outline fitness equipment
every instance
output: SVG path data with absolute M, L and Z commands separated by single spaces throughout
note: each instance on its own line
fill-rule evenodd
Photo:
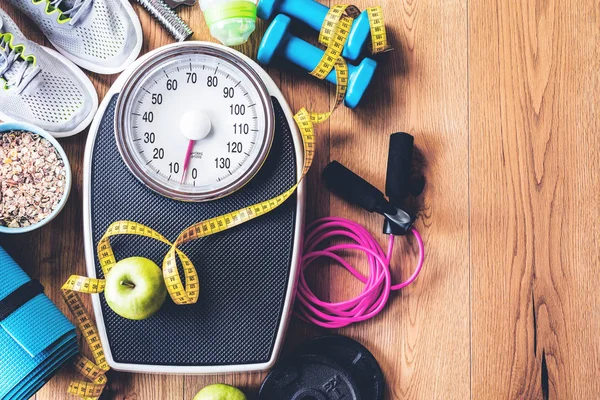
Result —
M 412 172 L 414 137 L 406 133 L 399 132 L 390 135 L 386 182 L 386 195 L 388 196 L 390 203 L 399 208 L 405 208 L 405 201 L 411 194 L 416 197 L 420 195 L 424 189 L 425 183 L 425 178 L 419 174 L 413 177 Z M 399 235 L 406 234 L 407 230 L 406 227 L 401 227 L 391 223 L 387 217 L 384 222 L 384 233 L 388 234 Z
M 357 400 L 383 400 L 385 389 L 385 381 L 380 366 L 372 354 L 361 344 L 349 338 L 342 336 L 327 336 L 310 340 L 300 345 L 293 354 L 275 366 L 265 379 L 260 389 L 259 400 L 296 400 L 305 399 L 328 400 L 340 399 Z
M 269 20 L 276 14 L 281 13 L 303 22 L 316 31 L 320 31 L 325 20 L 326 16 L 329 11 L 328 7 L 314 0 L 259 0 L 257 6 L 257 13 L 258 17 L 265 20 Z M 367 12 L 363 11 L 353 22 L 346 44 L 342 52 L 342 56 L 354 62 L 360 55 L 365 45 L 370 37 L 370 25 Z
M 225 45 L 230 46 L 235 46 L 240 45 L 246 42 L 255 29 L 257 9 L 254 0 L 200 0 L 200 6 L 204 14 L 205 20 L 210 30 L 211 35 Z
M 384 197 L 383 193 L 361 177 L 337 161 L 333 161 L 323 170 L 323 178 L 330 189 L 348 202 L 355 204 L 367 211 L 377 213 L 385 217 L 386 221 L 395 226 L 402 234 L 406 234 L 414 222 L 414 218 L 405 211 L 394 205 Z
M 425 183 L 424 177 L 420 176 L 412 179 L 411 174 L 413 158 L 414 137 L 406 133 L 399 132 L 390 135 L 390 140 L 386 180 L 386 193 L 389 200 L 376 188 L 368 182 L 338 162 L 333 160 L 323 171 L 323 177 L 326 183 L 331 190 L 347 201 L 357 205 L 370 212 L 375 212 L 385 217 L 383 233 L 397 235 L 405 235 L 411 228 L 415 218 L 403 210 L 405 199 L 411 194 L 417 196 L 422 193 Z
M 373 355 L 368 349 L 358 342 L 345 336 L 323 336 L 307 341 L 301 344 L 295 351 L 298 354 L 313 354 L 327 357 L 337 362 L 345 368 L 349 370 L 356 381 L 361 393 L 363 394 L 363 398 L 373 400 L 383 400 L 385 393 L 385 381 L 383 373 L 377 361 Z
M 164 0 L 165 2 L 170 8 L 175 9 L 182 5 L 192 6 L 196 4 L 197 0 Z
M 188 39 L 194 33 L 191 29 L 167 3 L 163 0 L 136 0 L 140 5 L 174 37 L 178 42 L 182 42 Z
M 289 29 L 291 21 L 289 17 L 281 14 L 275 17 L 265 33 L 259 47 L 257 58 L 260 62 L 266 65 L 270 64 L 275 56 L 280 56 L 310 72 L 315 69 L 323 56 L 324 51 L 289 33 Z M 354 108 L 359 104 L 373 77 L 377 66 L 376 61 L 366 57 L 358 66 L 348 65 L 349 75 L 348 87 L 344 102 L 347 107 Z M 331 71 L 325 79 L 331 83 L 337 84 L 336 71 Z
M 8 254 L 0 247 L 0 269 L 3 281 L 0 287 L 0 398 L 7 400 L 28 399 L 44 385 L 50 377 L 77 353 L 77 337 L 75 328 L 43 292 L 44 288 L 38 281 L 30 279 Z
M 368 400 L 361 393 L 358 385 L 351 372 L 338 363 L 327 357 L 315 355 L 299 355 L 279 365 L 268 374 L 260 389 L 259 400 L 289 400 L 302 399 L 329 400 L 337 399 L 360 400 Z
M 302 173 L 303 147 L 292 113 L 276 85 L 254 61 L 236 51 L 221 45 L 203 42 L 187 42 L 165 46 L 153 51 L 138 60 L 119 77 L 106 96 L 90 129 L 84 162 L 84 237 L 88 277 L 101 278 L 103 274 L 96 252 L 96 246 L 110 225 L 117 220 L 135 221 L 153 228 L 167 238 L 174 238 L 188 225 L 278 196 L 297 182 Z M 302 182 L 293 196 L 271 212 L 229 230 L 184 244 L 181 248 L 196 266 L 201 288 L 198 303 L 178 307 L 169 298 L 158 313 L 145 321 L 129 321 L 118 316 L 107 306 L 103 294 L 92 296 L 95 316 L 108 363 L 113 369 L 136 372 L 173 373 L 215 373 L 269 369 L 277 358 L 291 312 L 293 294 L 297 276 L 304 216 L 304 186 Z M 169 248 L 153 238 L 122 234 L 110 240 L 116 257 L 142 256 L 160 262 Z M 185 149 L 194 138 L 197 142 L 190 152 Z M 189 158 L 188 172 L 184 173 L 184 158 Z
M 379 213 L 385 218 L 384 233 L 388 234 L 387 253 L 365 228 L 355 222 L 342 218 L 327 217 L 314 221 L 307 227 L 298 288 L 296 314 L 302 320 L 327 328 L 338 328 L 370 319 L 382 311 L 388 301 L 392 291 L 399 290 L 414 282 L 422 269 L 424 258 L 424 245 L 418 231 L 412 227 L 415 218 L 401 208 L 401 201 L 394 204 L 385 198 L 381 192 L 365 180 L 335 160 L 327 166 L 323 172 L 323 179 L 331 190 L 350 202 L 358 205 L 367 211 Z M 305 277 L 305 271 L 313 262 L 322 257 L 330 258 L 346 269 L 365 285 L 360 295 L 355 298 L 341 302 L 329 302 L 319 299 L 310 288 Z M 395 235 L 403 235 L 410 231 L 415 236 L 419 250 L 417 265 L 412 275 L 402 283 L 393 284 L 390 269 Z M 397 178 L 411 173 L 412 155 L 412 141 L 405 141 L 403 133 L 393 134 L 394 145 L 390 147 L 389 163 L 392 173 L 387 176 L 389 193 L 404 193 L 398 185 L 406 180 Z M 363 275 L 347 262 L 341 253 L 348 250 L 359 250 L 367 256 L 369 271 L 368 276 Z M 345 239 L 345 243 L 326 245 L 332 237 Z M 396 138 L 404 139 L 397 142 L 404 145 L 403 149 L 408 151 L 399 151 Z M 410 160 L 397 160 L 396 157 L 404 157 L 411 154 Z

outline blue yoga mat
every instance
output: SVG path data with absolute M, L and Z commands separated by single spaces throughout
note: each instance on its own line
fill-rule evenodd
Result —
M 76 329 L 45 294 L 39 293 L 14 310 L 7 317 L 0 321 L 0 400 L 19 400 L 28 399 L 40 389 L 60 367 L 78 353 Z M 32 280 L 0 246 L 0 303 L 20 288 Z

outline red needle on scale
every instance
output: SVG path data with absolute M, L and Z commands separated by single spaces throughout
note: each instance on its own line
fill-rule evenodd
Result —
M 191 157 L 195 142 L 195 140 L 190 140 L 186 151 L 183 167 L 182 177 L 180 183 L 183 184 L 185 180 Z

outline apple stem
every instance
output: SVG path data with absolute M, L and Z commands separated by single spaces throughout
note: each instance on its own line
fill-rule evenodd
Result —
M 121 281 L 120 284 L 128 287 L 133 289 L 134 287 L 135 289 L 135 284 L 134 284 L 130 282 L 125 281 Z

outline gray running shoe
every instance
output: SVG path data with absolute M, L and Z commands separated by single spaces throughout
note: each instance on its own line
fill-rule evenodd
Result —
M 122 71 L 136 59 L 140 52 L 143 40 L 141 25 L 139 20 L 132 7 L 127 0 L 6 0 L 21 10 L 35 22 L 59 52 L 84 69 L 102 74 L 114 74 Z
M 97 94 L 92 83 L 78 67 L 55 51 L 38 45 L 26 39 L 16 25 L 5 12 L 0 9 L 0 121 L 25 121 L 41 127 L 56 137 L 66 137 L 80 132 L 89 125 L 97 109 L 98 103 Z

